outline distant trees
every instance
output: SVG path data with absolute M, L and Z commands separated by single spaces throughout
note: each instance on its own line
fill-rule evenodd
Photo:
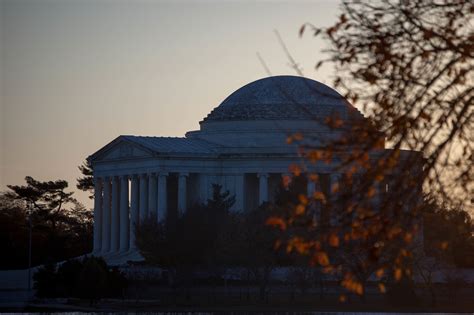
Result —
M 27 185 L 8 185 L 9 191 L 2 193 L 0 197 L 0 222 L 4 227 L 0 233 L 6 233 L 5 237 L 0 238 L 3 249 L 12 248 L 11 253 L 1 260 L 0 265 L 2 269 L 11 268 L 24 268 L 28 266 L 28 244 L 29 216 L 31 216 L 32 234 L 32 265 L 58 261 L 77 256 L 90 252 L 92 240 L 92 213 L 73 198 L 73 193 L 66 191 L 68 183 L 63 180 L 40 182 L 29 176 L 25 180 Z
M 440 204 L 432 199 L 427 201 L 428 206 L 424 216 L 424 248 L 426 255 L 440 260 L 445 263 L 449 263 L 461 268 L 474 268 L 474 224 L 470 215 L 460 207 L 451 207 L 447 204 Z
M 278 236 L 277 232 L 269 226 L 264 225 L 271 213 L 272 209 L 271 205 L 267 204 L 252 210 L 242 213 L 238 217 L 237 228 L 239 232 L 228 244 L 234 251 L 232 256 L 233 266 L 237 266 L 245 268 L 252 277 L 259 288 L 259 297 L 262 301 L 266 298 L 267 288 L 270 282 L 272 271 L 283 262 L 281 250 L 274 246 Z
M 182 217 L 179 217 L 172 221 L 168 220 L 166 224 L 162 222 L 158 223 L 156 218 L 152 217 L 142 221 L 137 230 L 137 245 L 141 253 L 148 262 L 159 265 L 172 273 L 173 281 L 182 282 L 190 281 L 195 270 L 200 269 L 212 273 L 218 273 L 222 261 L 229 255 L 226 232 L 229 232 L 230 223 L 233 219 L 229 211 L 235 201 L 234 197 L 229 196 L 228 192 L 221 193 L 221 186 L 213 185 L 213 198 L 209 200 L 206 205 L 197 204 L 189 208 Z
M 235 201 L 234 196 L 230 196 L 228 191 L 222 193 L 220 185 L 213 185 L 213 197 L 204 204 L 197 204 L 191 207 L 180 217 L 176 221 L 165 224 L 157 223 L 156 218 L 152 218 L 141 222 L 137 230 L 137 245 L 141 253 L 149 263 L 157 264 L 171 272 L 176 285 L 188 285 L 195 275 L 197 271 L 204 272 L 209 278 L 218 279 L 222 278 L 228 268 L 245 268 L 259 286 L 261 299 L 265 299 L 266 289 L 270 279 L 270 273 L 278 264 L 279 253 L 274 248 L 277 233 L 270 227 L 265 225 L 265 221 L 269 217 L 271 210 L 268 205 L 254 210 L 241 213 L 231 212 L 230 209 Z

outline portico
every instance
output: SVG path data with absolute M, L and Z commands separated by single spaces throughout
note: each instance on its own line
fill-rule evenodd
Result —
M 216 174 L 181 172 L 171 172 L 173 176 L 177 177 L 177 200 L 168 200 L 171 196 L 167 194 L 169 172 L 156 171 L 147 173 L 131 173 L 127 175 L 95 176 L 94 186 L 95 199 L 94 209 L 94 255 L 111 256 L 136 254 L 135 230 L 140 221 L 153 219 L 162 222 L 166 219 L 169 211 L 176 211 L 181 216 L 192 202 L 204 202 L 211 197 L 211 190 L 206 186 L 202 186 L 198 194 L 191 186 L 197 183 L 189 182 L 187 178 L 192 177 L 198 183 L 220 184 L 225 189 L 230 191 L 240 199 L 233 207 L 235 211 L 244 211 L 243 205 L 247 203 L 257 205 L 270 201 L 269 180 L 271 175 L 277 177 L 288 176 L 287 171 L 278 173 L 270 172 L 231 174 Z M 253 195 L 245 195 L 244 191 L 247 191 L 253 180 L 258 181 L 258 186 Z M 316 190 L 314 182 L 307 180 L 307 192 L 310 197 Z M 177 204 L 176 208 L 167 207 L 168 204 Z

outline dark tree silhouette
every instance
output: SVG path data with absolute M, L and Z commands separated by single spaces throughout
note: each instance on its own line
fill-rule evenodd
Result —
M 141 253 L 149 263 L 158 265 L 170 271 L 175 282 L 185 284 L 192 280 L 193 272 L 198 269 L 216 273 L 227 258 L 228 252 L 226 248 L 230 245 L 226 243 L 228 239 L 225 235 L 228 231 L 231 216 L 229 211 L 236 199 L 227 192 L 221 192 L 222 187 L 218 185 L 213 185 L 213 197 L 205 204 L 197 204 L 189 208 L 184 214 L 173 221 L 167 220 L 166 224 L 157 222 L 155 217 L 140 223 L 137 229 L 137 245 Z
M 78 168 L 83 176 L 79 178 L 77 178 L 77 182 L 76 187 L 81 190 L 87 192 L 91 193 L 90 194 L 89 198 L 92 199 L 94 198 L 94 191 L 93 172 L 92 165 L 90 161 L 91 160 L 86 160 L 82 165 L 78 166 Z
M 474 225 L 473 220 L 467 212 L 457 207 L 453 208 L 446 204 L 444 205 L 429 199 L 426 212 L 424 215 L 424 250 L 428 256 L 435 257 L 444 262 L 454 264 L 459 267 L 470 268 L 474 268 L 474 235 L 473 237 Z
M 15 252 L 20 254 L 10 256 L 2 261 L 2 267 L 13 267 L 18 268 L 27 266 L 29 215 L 31 216 L 32 228 L 32 261 L 33 265 L 50 262 L 54 262 L 81 255 L 90 252 L 92 239 L 92 213 L 75 199 L 72 192 L 67 192 L 68 183 L 62 180 L 42 182 L 26 176 L 26 185 L 8 185 L 9 191 L 2 194 L 0 200 L 0 210 L 1 222 L 6 228 L 7 237 L 1 239 L 8 241 L 4 248 L 15 247 Z

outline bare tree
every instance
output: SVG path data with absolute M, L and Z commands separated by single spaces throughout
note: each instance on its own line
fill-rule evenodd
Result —
M 300 35 L 309 32 L 326 40 L 328 44 L 327 59 L 317 62 L 316 69 L 325 64 L 331 64 L 335 70 L 334 86 L 351 102 L 362 107 L 367 119 L 358 120 L 334 115 L 325 120 L 326 124 L 342 136 L 320 145 L 318 139 L 304 138 L 299 134 L 289 137 L 288 142 L 298 142 L 306 164 L 291 167 L 294 173 L 308 172 L 310 165 L 337 160 L 338 170 L 343 176 L 326 191 L 317 191 L 309 200 L 302 196 L 300 204 L 290 211 L 292 215 L 270 219 L 268 224 L 290 228 L 298 222 L 297 218 L 317 205 L 322 211 L 312 226 L 318 226 L 315 233 L 296 235 L 287 242 L 297 241 L 314 255 L 314 262 L 329 272 L 337 270 L 343 277 L 342 285 L 351 292 L 362 294 L 364 290 L 364 280 L 354 274 L 354 269 L 366 279 L 373 273 L 380 278 L 387 275 L 396 280 L 412 275 L 413 248 L 417 247 L 422 227 L 421 215 L 424 210 L 423 193 L 454 203 L 469 203 L 473 195 L 473 112 L 472 101 L 474 96 L 473 75 L 474 36 L 472 22 L 474 3 L 468 0 L 444 1 L 405 1 L 384 0 L 380 1 L 343 1 L 340 18 L 333 26 L 323 28 L 307 23 L 300 28 Z M 364 258 L 345 263 L 336 256 L 339 251 L 330 248 L 340 248 L 347 258 L 355 256 Z M 318 174 L 310 174 L 309 178 L 319 187 L 324 184 Z M 381 282 L 380 291 L 386 291 Z

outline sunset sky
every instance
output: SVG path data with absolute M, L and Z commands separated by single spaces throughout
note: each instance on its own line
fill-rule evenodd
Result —
M 7 184 L 22 184 L 27 174 L 39 180 L 66 179 L 75 192 L 75 179 L 81 175 L 77 168 L 88 156 L 120 135 L 183 136 L 186 131 L 199 129 L 198 122 L 231 93 L 245 84 L 268 75 L 257 56 L 257 51 L 266 63 L 272 74 L 295 74 L 273 31 L 278 30 L 293 56 L 300 64 L 306 76 L 330 85 L 331 74 L 328 68 L 315 72 L 314 66 L 322 56 L 323 43 L 308 34 L 300 39 L 297 32 L 304 22 L 310 22 L 318 26 L 325 26 L 334 22 L 338 14 L 338 1 L 218 1 L 54 1 L 0 1 L 0 190 L 5 190 Z M 91 205 L 84 193 L 77 192 L 76 197 L 87 205 Z

